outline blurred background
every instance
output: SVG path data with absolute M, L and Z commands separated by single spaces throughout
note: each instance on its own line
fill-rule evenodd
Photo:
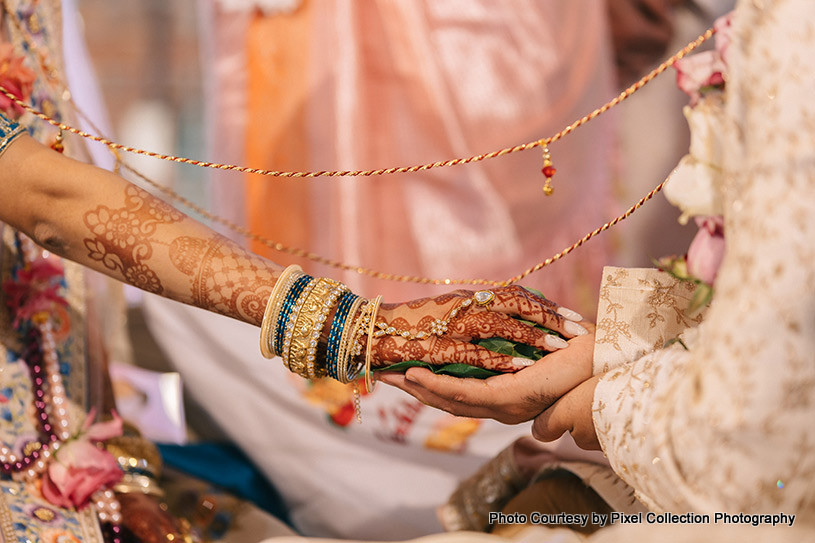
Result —
M 106 110 L 117 138 L 135 146 L 148 146 L 151 150 L 203 158 L 205 129 L 200 27 L 201 19 L 200 2 L 196 0 L 140 0 L 136 2 L 114 2 L 103 0 L 78 0 L 82 29 L 103 96 Z M 208 207 L 203 173 L 199 168 L 128 156 L 127 160 L 150 177 L 171 184 L 183 194 L 197 203 Z

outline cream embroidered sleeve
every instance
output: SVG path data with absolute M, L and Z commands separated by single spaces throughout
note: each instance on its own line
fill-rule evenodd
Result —
M 720 189 L 725 208 L 727 252 L 716 283 L 715 299 L 703 323 L 686 335 L 689 351 L 677 344 L 646 355 L 630 364 L 607 372 L 598 385 L 594 401 L 594 418 L 598 436 L 614 470 L 635 489 L 642 501 L 655 510 L 684 511 L 782 511 L 815 514 L 815 355 L 815 99 L 815 71 L 809 58 L 815 47 L 815 4 L 810 0 L 769 0 L 762 2 L 740 2 L 735 16 L 727 85 L 725 183 Z

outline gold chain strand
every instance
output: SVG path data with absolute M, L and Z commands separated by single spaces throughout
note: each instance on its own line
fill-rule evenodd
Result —
M 715 32 L 715 28 L 710 28 L 683 48 L 632 85 L 627 88 L 617 96 L 605 104 L 565 128 L 551 137 L 542 139 L 535 142 L 538 146 L 545 147 L 552 143 L 561 139 L 573 131 L 580 126 L 592 120 L 620 103 L 639 90 L 648 83 L 713 36 Z
M 506 280 L 500 283 L 501 286 L 511 285 L 517 282 L 531 274 L 555 262 L 573 251 L 597 235 L 626 219 L 631 215 L 660 191 L 661 191 L 667 182 L 667 178 L 622 214 L 589 233 L 572 245 L 549 258 L 531 267 L 517 275 Z
M 83 131 L 55 120 L 20 100 L 1 85 L 0 92 L 28 112 L 57 128 L 105 145 L 114 150 L 118 150 L 174 162 L 209 168 L 277 177 L 293 178 L 340 177 L 377 176 L 398 173 L 409 173 L 444 167 L 473 163 L 541 146 L 545 146 L 561 139 L 579 127 L 619 104 L 711 37 L 715 31 L 711 28 L 610 101 L 586 115 L 552 136 L 535 141 L 465 158 L 460 158 L 406 167 L 395 167 L 370 170 L 279 171 L 202 161 L 144 150 L 120 144 L 103 137 Z

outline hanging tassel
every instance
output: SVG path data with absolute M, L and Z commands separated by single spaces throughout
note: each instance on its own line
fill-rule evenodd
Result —
M 543 145 L 543 167 L 541 171 L 545 178 L 545 182 L 543 188 L 544 195 L 550 196 L 555 190 L 550 183 L 556 172 L 551 160 L 551 156 L 547 145 Z
M 54 141 L 50 147 L 55 151 L 59 153 L 64 153 L 63 134 L 62 129 L 60 129 L 57 134 Z

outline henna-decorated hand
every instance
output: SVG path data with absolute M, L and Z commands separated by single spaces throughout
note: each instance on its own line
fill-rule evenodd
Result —
M 567 341 L 518 320 L 520 319 L 542 325 L 569 338 L 588 333 L 586 329 L 576 322 L 583 319 L 573 311 L 559 306 L 519 286 L 508 286 L 477 292 L 460 290 L 433 298 L 426 298 L 399 304 L 382 304 L 375 323 L 388 327 L 384 331 L 379 327 L 372 346 L 372 365 L 380 367 L 407 360 L 415 360 L 434 364 L 461 363 L 503 371 L 516 371 L 530 365 L 533 361 L 493 352 L 469 342 L 475 339 L 498 337 L 534 346 L 547 351 L 554 351 L 568 346 Z M 440 327 L 447 328 L 443 335 L 435 335 L 430 332 Z M 403 337 L 397 332 L 407 332 L 413 339 Z
M 573 338 L 569 342 L 569 348 L 551 353 L 533 365 L 515 373 L 495 376 L 484 380 L 438 375 L 424 368 L 410 368 L 404 375 L 396 373 L 386 373 L 379 376 L 380 381 L 397 387 L 412 395 L 427 405 L 461 416 L 481 418 L 491 418 L 507 424 L 517 424 L 534 418 L 549 408 L 561 397 L 591 377 L 594 345 L 594 325 L 586 324 L 592 333 Z M 546 419 L 539 422 L 541 436 L 552 437 L 544 432 Z M 562 425 L 563 421 L 555 421 L 547 428 L 555 428 L 555 422 Z

